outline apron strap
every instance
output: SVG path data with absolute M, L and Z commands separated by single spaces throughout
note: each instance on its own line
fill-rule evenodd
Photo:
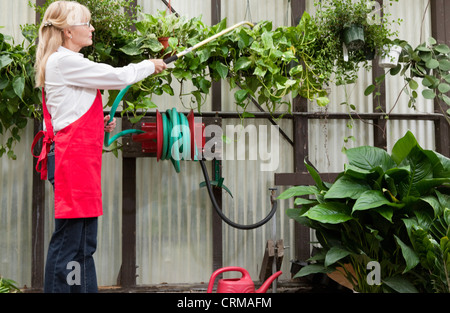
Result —
M 54 136 L 53 127 L 51 121 L 51 116 L 49 113 L 46 105 L 44 88 L 42 88 L 42 100 L 43 108 L 44 122 L 46 126 L 46 131 L 39 131 L 35 137 L 32 144 L 31 149 L 31 153 L 33 157 L 38 158 L 36 169 L 37 172 L 41 173 L 41 180 L 47 179 L 47 156 L 50 150 L 52 144 L 54 140 Z M 39 156 L 34 155 L 34 150 L 35 146 L 42 137 L 43 139 L 43 143 L 41 151 Z

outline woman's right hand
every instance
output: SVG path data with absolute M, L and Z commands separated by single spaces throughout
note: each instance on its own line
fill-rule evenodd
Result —
M 167 64 L 161 59 L 152 59 L 149 61 L 151 61 L 154 63 L 155 67 L 155 74 L 158 74 L 165 70 L 167 68 Z

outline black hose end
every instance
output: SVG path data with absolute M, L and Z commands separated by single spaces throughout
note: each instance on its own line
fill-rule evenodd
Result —
M 170 58 L 164 59 L 164 61 L 167 65 L 168 64 L 177 60 L 178 58 L 178 56 L 177 55 L 173 55 L 173 56 L 168 57 Z

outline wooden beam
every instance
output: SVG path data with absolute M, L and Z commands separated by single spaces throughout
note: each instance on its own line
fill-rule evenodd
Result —
M 275 186 L 289 186 L 310 185 L 315 185 L 315 182 L 311 176 L 308 172 L 299 172 L 295 173 L 281 173 L 275 174 Z M 323 181 L 331 183 L 335 181 L 339 174 L 340 173 L 321 173 L 320 175 Z

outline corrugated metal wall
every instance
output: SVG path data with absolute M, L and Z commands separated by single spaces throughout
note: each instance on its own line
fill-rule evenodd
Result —
M 198 163 L 181 162 L 182 171 L 177 175 L 170 162 L 158 162 L 154 159 L 137 159 L 137 262 L 138 284 L 183 283 L 208 281 L 212 271 L 212 237 L 211 220 L 212 208 L 205 189 L 200 189 L 198 184 L 204 180 Z M 0 274 L 15 280 L 21 285 L 31 285 L 31 181 L 32 161 L 29 151 L 32 138 L 31 122 L 16 150 L 19 158 L 13 162 L 4 157 L 0 159 Z M 261 219 L 270 211 L 269 189 L 274 183 L 274 172 L 260 171 L 261 159 L 259 154 L 257 161 L 224 160 L 223 165 L 224 184 L 230 188 L 234 199 L 224 193 L 223 210 L 231 219 L 240 223 L 251 223 Z M 121 218 L 122 160 L 107 153 L 104 157 L 103 175 L 104 213 L 99 225 L 98 248 L 96 256 L 99 285 L 115 285 L 121 262 Z M 347 147 L 373 144 L 373 126 L 356 120 L 351 129 L 346 126 L 347 120 L 311 120 L 309 128 L 310 159 L 321 172 L 336 172 L 342 170 L 346 158 L 341 151 L 345 136 L 355 136 L 355 142 L 351 141 Z M 223 232 L 223 266 L 235 265 L 247 268 L 254 279 L 258 277 L 266 240 L 272 237 L 272 222 L 261 228 L 250 231 L 235 230 L 224 223 Z M 221 18 L 227 17 L 229 25 L 245 20 L 272 20 L 275 27 L 289 23 L 291 14 L 288 0 L 257 1 L 223 0 Z M 426 11 L 424 29 L 419 28 L 428 0 L 414 0 L 397 2 L 391 9 L 394 16 L 402 17 L 404 21 L 400 29 L 400 36 L 415 44 L 419 43 L 419 33 L 424 40 L 430 33 L 430 11 Z M 19 36 L 18 25 L 34 21 L 34 11 L 27 7 L 27 0 L 14 1 L 0 0 L 0 25 L 7 25 L 1 32 Z M 433 124 L 429 122 L 401 122 L 393 121 L 388 123 L 388 148 L 409 129 L 414 132 L 423 147 L 434 148 Z M 289 247 L 286 251 L 282 269 L 285 278 L 289 277 L 289 260 L 293 258 L 293 222 L 288 219 L 284 212 L 291 204 L 286 201 L 281 201 L 276 219 L 277 239 L 282 238 Z M 204 23 L 209 24 L 211 19 L 211 4 L 209 0 L 171 0 L 172 5 L 179 14 L 191 17 L 202 15 Z M 372 112 L 372 100 L 362 94 L 371 80 L 371 73 L 362 72 L 357 86 L 346 86 L 349 101 L 357 106 L 359 112 Z M 292 147 L 280 136 L 280 163 L 275 173 L 293 172 Z M 331 90 L 331 105 L 327 108 L 328 112 L 346 112 L 346 106 L 338 105 L 347 99 L 342 86 Z M 47 187 L 46 243 L 49 239 L 53 226 L 52 189 Z M 388 89 L 388 111 L 396 98 L 404 82 L 396 78 L 389 78 Z M 161 111 L 175 106 L 180 112 L 186 110 L 177 97 L 161 97 L 156 100 Z M 165 9 L 164 3 L 156 0 L 140 0 L 140 4 L 146 13 L 154 13 L 158 9 Z M 227 92 L 229 88 L 227 83 L 223 82 L 223 111 L 234 111 L 233 95 Z M 280 126 L 292 138 L 292 120 L 279 121 Z M 265 120 L 245 120 L 244 128 L 252 124 L 257 127 L 270 124 Z M 421 100 L 418 104 L 419 111 L 432 112 L 432 104 Z M 405 112 L 406 101 L 403 97 L 393 112 Z M 228 125 L 239 125 L 241 121 L 234 119 L 223 120 L 223 130 Z M 203 109 L 209 112 L 212 101 L 208 98 Z M 259 147 L 247 144 L 247 153 Z M 310 111 L 324 110 L 310 104 Z M 313 0 L 309 0 L 307 8 L 311 12 Z M 207 162 L 208 167 L 211 176 L 211 164 Z M 225 154 L 230 146 L 224 145 Z

